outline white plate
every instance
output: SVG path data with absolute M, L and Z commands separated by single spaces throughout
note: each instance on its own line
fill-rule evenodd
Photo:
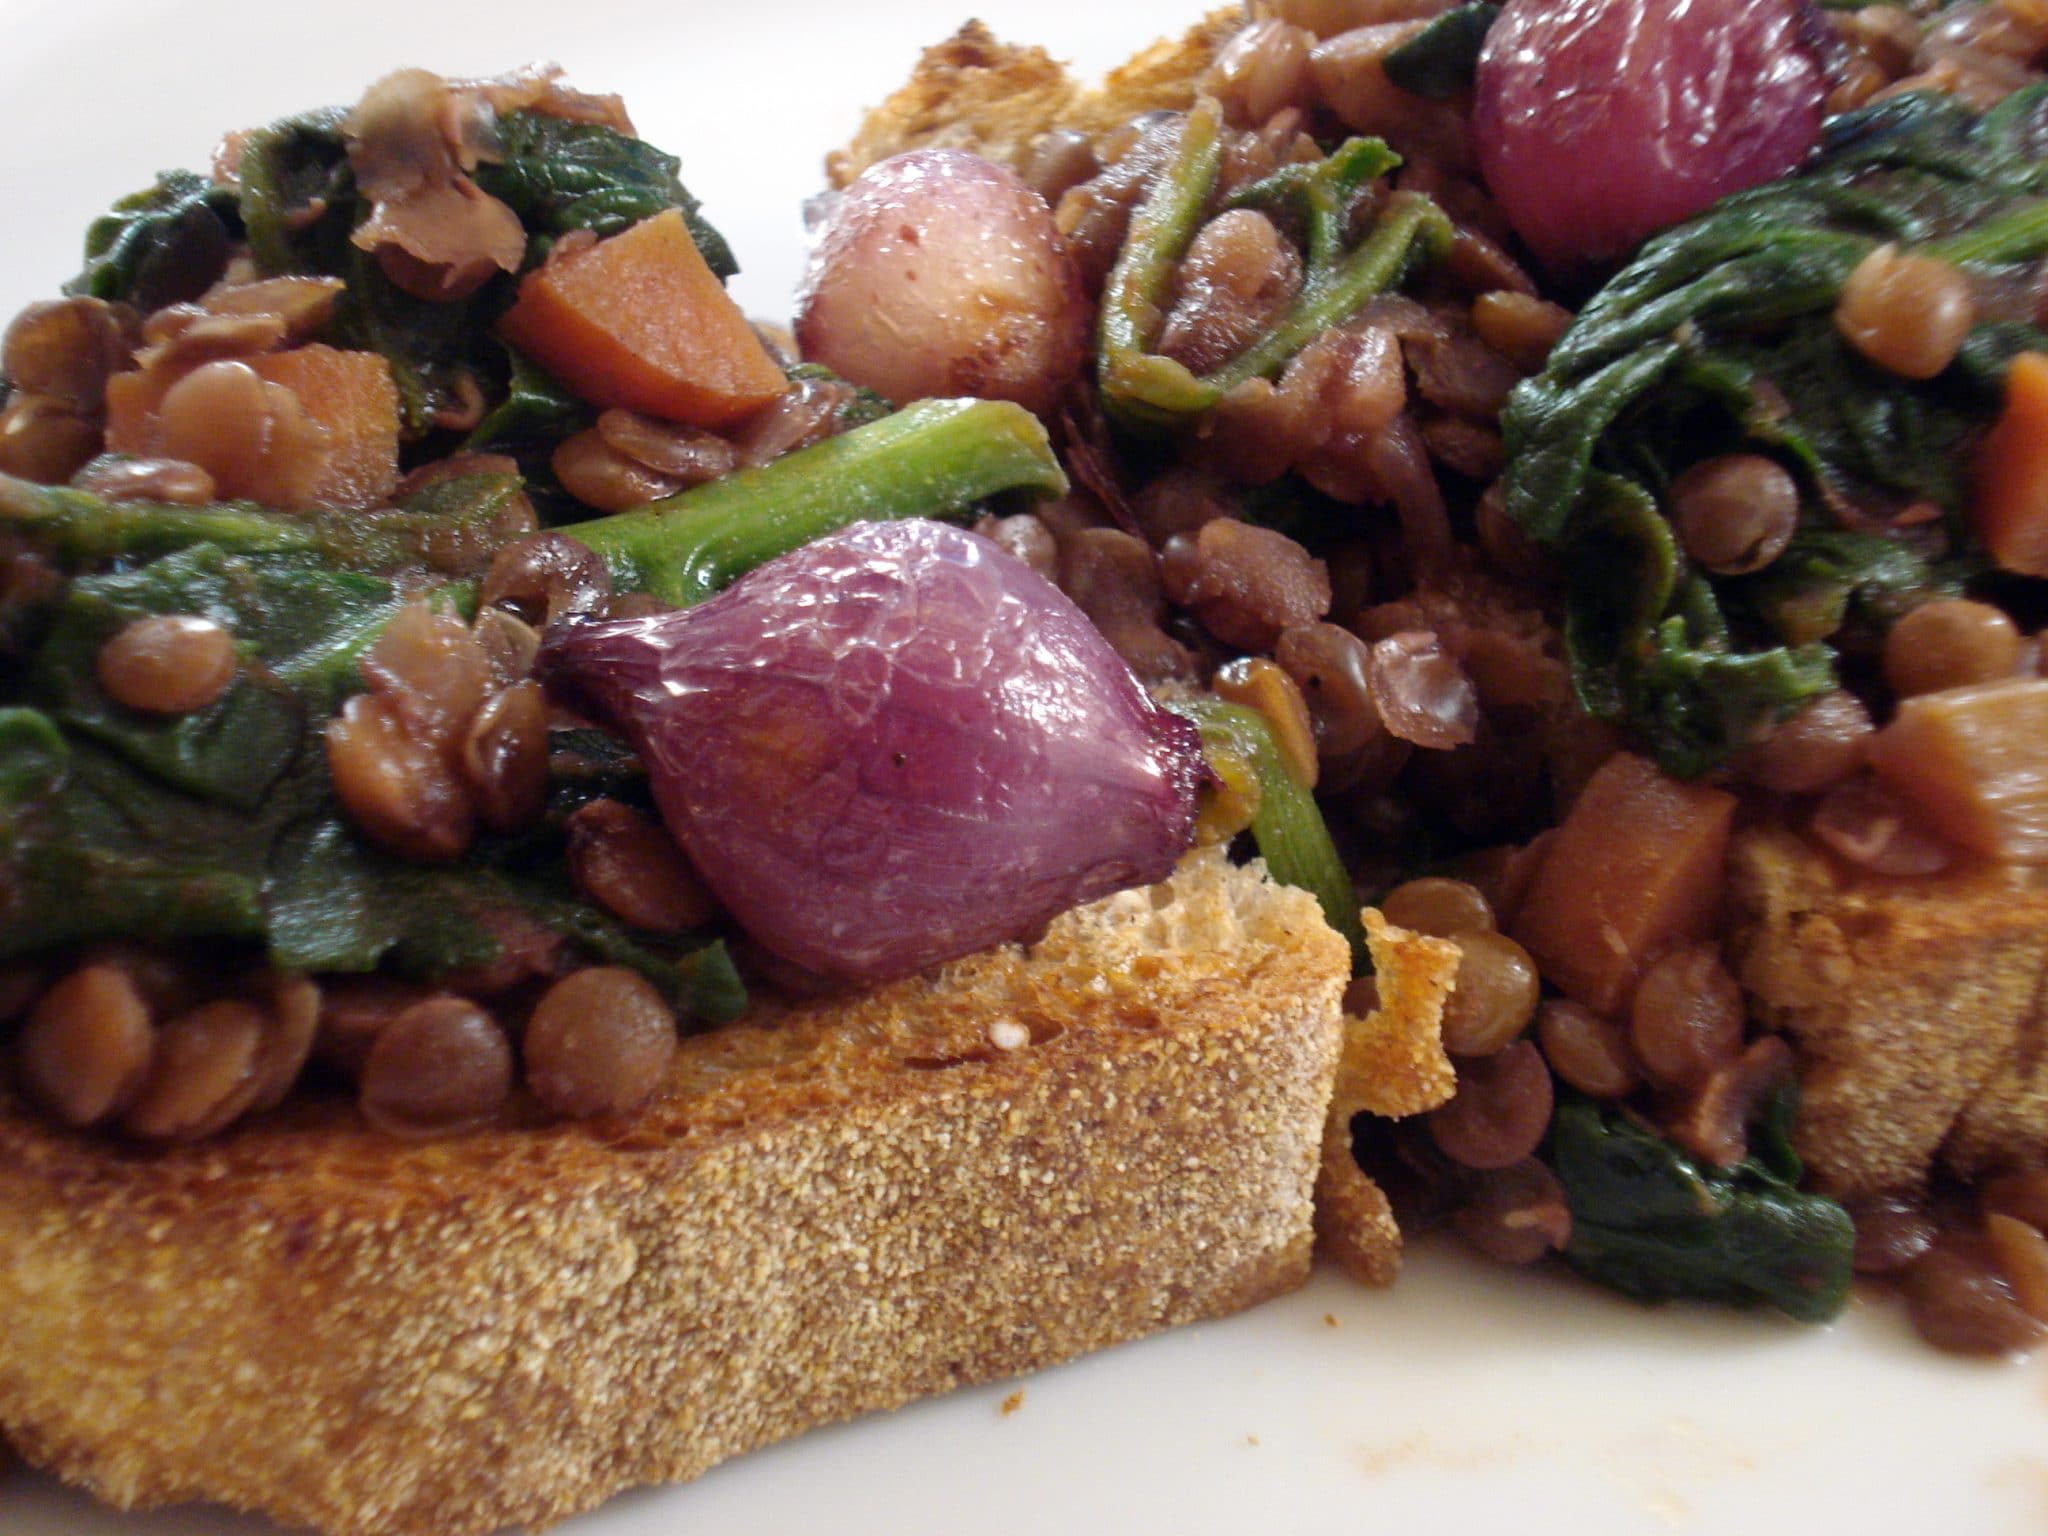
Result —
M 1326 1274 L 1302 1294 L 1242 1317 L 1123 1348 L 1019 1384 L 987 1387 L 817 1434 L 721 1468 L 691 1487 L 636 1494 L 561 1528 L 564 1536 L 651 1536 L 671 1532 L 882 1532 L 1173 1531 L 1183 1536 L 1380 1531 L 2001 1533 L 2048 1532 L 2048 1367 L 1959 1364 L 1916 1347 L 1894 1312 L 1860 1307 L 1830 1331 L 1681 1307 L 1647 1312 L 1558 1276 L 1507 1275 L 1442 1248 L 1424 1253 L 1392 1293 L 1368 1293 Z M 77 237 L 92 216 L 161 167 L 202 164 L 219 132 L 315 104 L 350 100 L 373 76 L 402 63 L 481 74 L 540 57 L 560 60 L 583 86 L 624 92 L 645 136 L 682 156 L 685 178 L 741 254 L 740 297 L 755 314 L 781 315 L 801 260 L 801 200 L 820 185 L 819 158 L 972 5 L 999 30 L 1099 68 L 1192 19 L 1194 8 L 1117 6 L 1094 0 L 864 0 L 700 6 L 513 0 L 456 10 L 414 0 L 365 0 L 324 8 L 123 0 L 0 0 L 0 185 L 9 224 L 0 248 L 0 314 L 51 290 L 77 266 Z M 48 1482 L 18 1475 L 0 1488 L 0 1530 L 11 1536 L 264 1536 L 270 1527 L 209 1510 L 117 1517 Z

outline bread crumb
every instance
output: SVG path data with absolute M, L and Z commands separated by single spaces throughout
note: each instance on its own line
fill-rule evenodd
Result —
M 1013 1020 L 1000 1019 L 991 1023 L 988 1030 L 989 1039 L 996 1048 L 1007 1052 L 1019 1049 L 1029 1044 L 1030 1034 L 1027 1028 Z
M 1340 1326 L 1339 1320 L 1334 1314 L 1326 1313 L 1323 1320 L 1326 1325 L 1331 1328 L 1336 1328 Z
M 1025 1399 L 1025 1390 L 1019 1389 L 1006 1396 L 1000 1406 L 1001 1417 L 1009 1417 L 1021 1408 Z
M 1261 1444 L 1258 1436 L 1254 1434 L 1248 1434 L 1246 1437 L 1246 1442 L 1248 1446 L 1256 1448 Z

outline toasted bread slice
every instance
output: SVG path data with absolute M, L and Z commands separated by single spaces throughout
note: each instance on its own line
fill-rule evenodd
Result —
M 867 115 L 851 143 L 827 157 L 826 170 L 834 186 L 843 188 L 875 162 L 916 147 L 963 148 L 1019 169 L 1037 139 L 1055 128 L 1099 136 L 1150 110 L 1185 110 L 1194 99 L 1196 85 L 1226 41 L 1245 25 L 1244 10 L 1233 7 L 1214 11 L 1180 38 L 1163 40 L 1142 50 L 1093 87 L 1085 87 L 1043 49 L 1003 43 L 981 21 L 969 21 L 952 37 L 925 50 L 908 81 Z
M 396 1141 L 365 1128 L 346 1107 L 307 1101 L 207 1143 L 156 1152 L 59 1131 L 7 1099 L 0 1103 L 0 1421 L 26 1457 L 126 1508 L 205 1498 L 356 1536 L 456 1536 L 561 1519 L 630 1486 L 691 1478 L 728 1457 L 829 1421 L 1044 1365 L 1283 1293 L 1306 1278 L 1312 1192 L 1337 1055 L 1348 951 L 1307 895 L 1199 852 L 1164 886 L 1123 893 L 1059 918 L 1039 944 L 1003 947 L 870 992 L 693 1038 L 657 1103 L 631 1120 L 502 1128 L 433 1142 Z
M 1784 829 L 1761 828 L 1737 836 L 1730 853 L 1731 955 L 1757 1012 L 1796 1043 L 1804 1064 L 1797 1147 L 1823 1185 L 1846 1196 L 1918 1191 L 1938 1165 L 1965 1179 L 2037 1163 L 2048 1140 L 2048 886 L 2040 869 L 1975 864 L 1928 878 L 1896 879 L 1851 872 Z

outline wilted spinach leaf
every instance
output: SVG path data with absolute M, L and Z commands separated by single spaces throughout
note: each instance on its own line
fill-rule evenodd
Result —
M 207 178 L 187 171 L 162 172 L 154 186 L 117 201 L 109 212 L 87 226 L 84 269 L 64 287 L 67 293 L 130 303 L 145 311 L 197 297 L 222 274 L 231 242 L 243 233 L 235 193 Z
M 1751 1157 L 1727 1171 L 1700 1166 L 1672 1144 L 1619 1112 L 1574 1095 L 1561 1100 L 1552 1123 L 1548 1155 L 1571 1209 L 1572 1234 L 1564 1255 L 1573 1268 L 1601 1283 L 1646 1301 L 1681 1296 L 1745 1306 L 1770 1305 L 1801 1321 L 1825 1322 L 1841 1311 L 1850 1285 L 1854 1227 L 1840 1204 L 1797 1188 L 1802 1169 L 1787 1137 L 1796 1090 L 1789 1087 L 1777 1094 L 1753 1135 Z
M 701 214 L 700 206 L 678 179 L 681 162 L 652 145 L 595 123 L 578 122 L 522 110 L 498 121 L 500 159 L 478 166 L 474 178 L 482 189 L 514 209 L 543 253 L 554 237 L 580 229 L 606 237 L 669 208 L 678 208 L 701 255 L 714 273 L 727 280 L 739 270 L 728 243 Z
M 1908 382 L 1865 361 L 1835 331 L 1832 314 L 1846 276 L 1880 243 L 1920 247 L 1991 275 L 2024 272 L 2048 250 L 2047 87 L 2035 86 L 1981 117 L 1947 95 L 1907 95 L 1830 121 L 1826 148 L 1809 170 L 1736 196 L 1653 240 L 1584 307 L 1540 374 L 1516 389 L 1505 415 L 1508 510 L 1533 536 L 1564 548 L 1568 567 L 1598 571 L 1575 580 L 1569 631 L 1578 690 L 1594 713 L 1623 721 L 1672 773 L 1700 774 L 1834 684 L 1832 634 L 1853 617 L 1879 628 L 1924 596 L 1955 590 L 1956 568 L 1937 571 L 1903 542 L 1840 533 L 1844 523 L 1882 528 L 1891 515 L 1921 503 L 1937 509 L 1950 540 L 1962 541 L 1968 450 L 1997 409 L 1999 379 L 2015 350 L 2048 347 L 2048 335 L 2017 321 L 1979 325 L 1955 363 L 1933 380 Z M 1764 453 L 1785 465 L 1802 487 L 1802 530 L 1791 551 L 1762 577 L 1727 578 L 1693 570 L 1673 539 L 1615 532 L 1617 482 L 1641 499 L 1628 518 L 1663 520 L 1654 500 L 1692 462 L 1732 451 Z
M 560 854 L 481 845 L 461 864 L 430 868 L 403 863 L 366 844 L 343 817 L 328 777 L 322 729 L 340 700 L 357 686 L 356 659 L 406 598 L 387 578 L 333 567 L 309 550 L 238 553 L 201 541 L 143 564 L 75 577 L 42 644 L 25 669 L 0 684 L 0 961 L 57 945 L 117 937 L 247 940 L 265 947 L 273 963 L 291 969 L 358 970 L 385 963 L 427 977 L 489 960 L 499 951 L 492 918 L 511 911 L 560 932 L 587 955 L 640 969 L 680 1003 L 708 1018 L 731 1012 L 738 981 L 723 953 L 702 953 L 701 940 L 643 940 L 566 888 Z M 215 704 L 183 716 L 155 718 L 124 709 L 100 692 L 94 668 L 99 644 L 120 625 L 147 613 L 205 614 L 230 627 L 244 652 L 243 674 Z

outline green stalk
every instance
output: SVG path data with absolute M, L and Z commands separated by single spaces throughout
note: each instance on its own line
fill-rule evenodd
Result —
M 2037 202 L 1946 239 L 1933 242 L 1923 248 L 1924 253 L 1957 263 L 2003 264 L 2036 258 L 2048 250 L 2048 201 Z
M 933 400 L 919 402 L 880 420 L 640 509 L 559 528 L 605 558 L 617 590 L 642 590 L 682 607 L 701 602 L 758 565 L 857 521 L 957 516 L 987 497 L 1013 489 L 1058 496 L 1068 487 L 1041 423 L 1021 406 L 999 401 Z
M 1230 208 L 1288 205 L 1300 212 L 1307 232 L 1307 275 L 1302 290 L 1274 328 L 1221 368 L 1199 377 L 1177 361 L 1148 350 L 1159 326 L 1174 269 L 1200 226 L 1220 165 L 1220 109 L 1205 97 L 1191 110 L 1175 157 L 1138 209 L 1105 289 L 1099 331 L 1099 378 L 1105 410 L 1128 428 L 1162 430 L 1214 407 L 1229 391 L 1253 378 L 1271 376 L 1320 332 L 1341 323 L 1373 296 L 1396 285 L 1417 253 L 1432 260 L 1448 248 L 1452 231 L 1448 218 L 1425 196 L 1397 192 L 1365 241 L 1347 254 L 1342 247 L 1345 216 L 1356 191 L 1401 162 L 1380 139 L 1348 140 L 1314 167 L 1290 166 L 1232 195 Z
M 1395 193 L 1367 239 L 1323 274 L 1312 274 L 1280 323 L 1253 345 L 1202 381 L 1218 398 L 1249 379 L 1273 373 L 1320 332 L 1344 321 L 1370 298 L 1393 287 L 1417 254 L 1431 260 L 1447 249 L 1453 231 L 1447 216 L 1428 198 L 1414 193 Z
M 311 521 L 268 513 L 248 502 L 196 507 L 107 500 L 81 491 L 42 485 L 0 474 L 0 528 L 12 528 L 31 535 L 66 564 L 90 564 L 122 557 L 153 557 L 204 542 L 243 554 L 314 552 L 321 548 L 317 528 Z
M 1187 113 L 1176 153 L 1150 194 L 1134 209 L 1126 237 L 1104 288 L 1099 321 L 1099 384 L 1106 409 L 1137 424 L 1165 425 L 1175 417 L 1209 408 L 1201 385 L 1186 367 L 1149 351 L 1163 313 L 1173 271 L 1197 232 L 1221 163 L 1221 107 L 1212 98 L 1203 97 Z
M 1306 890 L 1316 898 L 1329 925 L 1351 944 L 1356 973 L 1370 972 L 1370 961 L 1362 928 L 1359 901 L 1309 787 L 1297 778 L 1264 717 L 1252 709 L 1210 697 L 1166 701 L 1169 707 L 1197 724 L 1207 753 L 1230 755 L 1251 766 L 1260 787 L 1259 805 L 1249 829 L 1273 879 Z

